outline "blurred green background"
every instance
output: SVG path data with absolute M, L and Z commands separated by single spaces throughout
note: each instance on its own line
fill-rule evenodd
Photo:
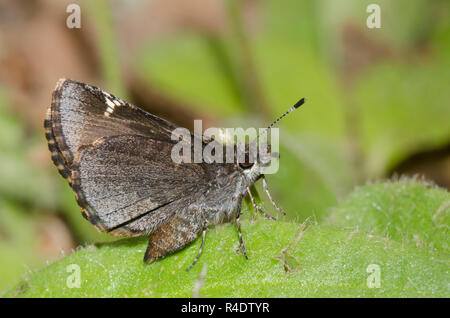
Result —
M 308 100 L 305 107 L 280 121 L 281 155 L 279 173 L 268 176 L 268 182 L 275 198 L 287 213 L 286 220 L 303 221 L 309 217 L 320 222 L 357 185 L 395 175 L 420 175 L 444 188 L 450 188 L 450 2 L 418 0 L 376 1 L 225 0 L 81 1 L 34 1 L 0 0 L 0 294 L 14 285 L 22 276 L 70 253 L 79 246 L 114 239 L 98 233 L 81 215 L 72 192 L 51 162 L 43 131 L 45 111 L 51 101 L 51 92 L 59 78 L 65 77 L 95 85 L 153 113 L 185 127 L 192 128 L 194 119 L 204 119 L 203 127 L 264 127 L 303 96 Z M 366 25 L 367 5 L 375 2 L 381 6 L 381 29 L 369 29 Z M 66 28 L 66 6 L 77 2 L 81 9 L 81 29 Z M 262 194 L 263 206 L 270 214 L 274 212 Z

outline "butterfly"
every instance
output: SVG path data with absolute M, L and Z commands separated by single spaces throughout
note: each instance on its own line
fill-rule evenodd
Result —
M 182 249 L 202 234 L 202 242 L 196 258 L 188 270 L 196 263 L 202 251 L 208 226 L 228 222 L 237 221 L 240 246 L 245 257 L 248 258 L 243 242 L 240 227 L 240 219 L 242 200 L 248 194 L 255 210 L 269 218 L 255 202 L 249 187 L 261 178 L 264 190 L 275 207 L 284 214 L 272 199 L 262 170 L 271 160 L 259 158 L 253 162 L 213 163 L 177 163 L 171 160 L 171 151 L 177 141 L 172 139 L 172 132 L 179 127 L 175 124 L 153 115 L 98 88 L 69 79 L 60 79 L 53 92 L 51 105 L 47 110 L 44 125 L 46 138 L 53 162 L 72 188 L 83 216 L 99 230 L 120 237 L 149 236 L 149 242 L 144 257 L 144 262 L 150 263 Z M 272 124 L 304 103 L 306 99 L 302 99 Z M 201 139 L 203 146 L 208 141 Z M 198 137 L 191 133 L 192 139 Z

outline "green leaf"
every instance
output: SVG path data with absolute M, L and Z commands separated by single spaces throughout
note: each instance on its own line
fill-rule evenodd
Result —
M 450 193 L 443 189 L 412 180 L 405 179 L 398 182 L 382 182 L 359 187 L 333 211 L 329 220 L 332 224 L 345 227 L 352 227 L 364 232 L 384 236 L 402 243 L 436 252 L 443 252 L 448 257 L 449 249 L 448 244 L 450 217 Z
M 430 297 L 448 297 L 448 282 L 442 279 L 448 270 L 448 258 L 442 259 L 417 248 L 405 246 L 385 238 L 324 226 L 313 226 L 300 230 L 299 224 L 269 221 L 243 222 L 242 227 L 249 259 L 245 260 L 239 249 L 236 227 L 232 225 L 219 226 L 207 232 L 206 245 L 199 261 L 190 272 L 184 271 L 194 259 L 200 244 L 200 240 L 181 251 L 149 265 L 143 263 L 142 259 L 147 243 L 145 239 L 133 239 L 92 247 L 83 248 L 62 260 L 47 267 L 28 277 L 5 295 L 23 297 L 189 297 L 193 295 L 195 283 L 201 284 L 198 292 L 201 297 L 317 297 L 358 296 L 409 297 L 421 296 Z M 367 283 L 372 274 L 368 272 L 373 263 L 380 269 L 380 288 L 373 288 Z M 70 288 L 76 280 L 77 271 L 73 268 L 79 269 L 80 288 Z M 207 273 L 199 280 L 202 271 Z M 293 266 L 296 270 L 285 270 Z
M 254 40 L 254 51 L 258 68 L 258 72 L 261 77 L 262 86 L 275 119 L 304 96 L 307 100 L 302 109 L 283 119 L 279 124 L 293 132 L 306 132 L 313 136 L 326 137 L 335 142 L 342 142 L 345 136 L 344 116 L 342 98 L 336 81 L 333 75 L 310 49 L 304 47 L 303 43 L 297 40 L 289 42 L 281 40 L 277 37 L 262 36 Z
M 342 62 L 342 34 L 346 27 L 351 26 L 369 39 L 397 49 L 408 49 L 424 39 L 435 22 L 442 19 L 436 19 L 436 11 L 439 7 L 438 1 L 431 2 L 424 0 L 399 0 L 395 1 L 385 0 L 380 0 L 376 2 L 369 0 L 344 0 L 339 2 L 331 0 L 322 0 L 316 1 L 317 15 L 317 21 L 323 54 L 331 60 Z M 368 6 L 375 3 L 380 6 L 381 29 L 369 29 L 366 23 L 370 13 L 366 11 Z M 447 9 L 442 2 L 440 10 L 444 11 Z
M 223 73 L 223 61 L 219 59 L 221 54 L 227 54 L 221 51 L 220 40 L 192 34 L 185 34 L 181 36 L 174 36 L 152 42 L 149 46 L 145 47 L 137 59 L 137 68 L 144 78 L 147 79 L 161 91 L 176 98 L 186 101 L 191 105 L 199 109 L 219 115 L 236 115 L 244 108 L 242 101 L 234 86 L 230 82 L 230 74 Z
M 335 205 L 350 190 L 355 178 L 354 172 L 351 168 L 348 159 L 339 146 L 331 143 L 323 138 L 314 138 L 303 134 L 292 135 L 281 132 L 280 137 L 281 141 L 279 169 L 276 174 L 266 176 L 269 187 L 276 202 L 286 211 L 288 220 L 302 221 L 311 217 L 319 222 L 327 215 L 329 208 Z M 263 207 L 273 214 L 277 213 L 273 208 L 265 193 L 260 190 L 263 201 Z M 258 181 L 257 186 L 262 189 Z
M 355 96 L 357 103 L 360 107 L 360 116 L 361 138 L 367 171 L 370 176 L 379 176 L 403 159 L 417 151 L 441 147 L 447 144 L 450 139 L 450 126 L 448 122 L 450 111 L 448 104 L 450 97 L 450 92 L 447 88 L 450 78 L 450 61 L 441 60 L 440 62 L 418 62 L 408 65 L 394 65 L 389 62 L 376 67 L 362 77 Z
M 42 258 L 39 254 L 38 247 L 39 243 L 38 235 L 36 229 L 36 219 L 31 217 L 30 214 L 25 211 L 17 205 L 10 202 L 0 197 L 0 259 L 2 259 L 0 270 L 0 294 L 12 287 L 23 274 L 30 268 L 43 265 Z
M 24 133 L 25 129 L 24 125 L 21 120 L 9 112 L 4 105 L 6 98 L 0 93 L 0 193 L 2 196 L 27 205 L 42 208 L 54 208 L 56 204 L 56 199 L 54 194 L 56 189 L 55 184 L 48 169 L 43 169 L 32 157 L 32 150 L 42 146 L 45 138 L 44 134 L 27 138 Z

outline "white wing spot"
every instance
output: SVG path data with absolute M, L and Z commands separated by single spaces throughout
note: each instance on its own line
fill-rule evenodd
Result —
M 123 104 L 120 102 L 121 101 L 115 100 L 113 101 L 116 106 L 120 106 Z
M 114 110 L 115 105 L 110 99 L 106 98 L 106 102 L 108 106 L 112 107 Z
M 112 114 L 114 110 L 114 108 L 110 107 L 108 107 L 104 113 L 105 116 L 107 117 L 111 116 L 109 115 Z
M 106 97 L 105 96 L 106 103 L 108 106 L 105 112 L 104 113 L 105 116 L 108 117 L 114 112 L 114 107 L 115 109 L 116 104 L 111 101 L 111 100 Z

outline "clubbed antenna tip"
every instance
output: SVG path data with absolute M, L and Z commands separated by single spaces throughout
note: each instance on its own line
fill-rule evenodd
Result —
M 294 109 L 297 109 L 298 108 L 306 102 L 306 100 L 307 99 L 304 98 L 300 99 L 294 106 L 293 105 Z
M 287 115 L 293 111 L 298 108 L 306 102 L 306 99 L 304 98 L 302 98 L 293 106 L 281 116 L 279 117 L 273 122 L 268 126 L 264 132 L 265 133 L 279 121 Z M 258 133 L 257 139 L 259 138 L 259 134 Z
M 298 108 L 305 103 L 306 99 L 304 98 L 302 98 L 293 106 L 281 116 L 274 121 L 268 128 L 271 128 L 273 126 L 280 120 L 287 115 L 293 111 Z

